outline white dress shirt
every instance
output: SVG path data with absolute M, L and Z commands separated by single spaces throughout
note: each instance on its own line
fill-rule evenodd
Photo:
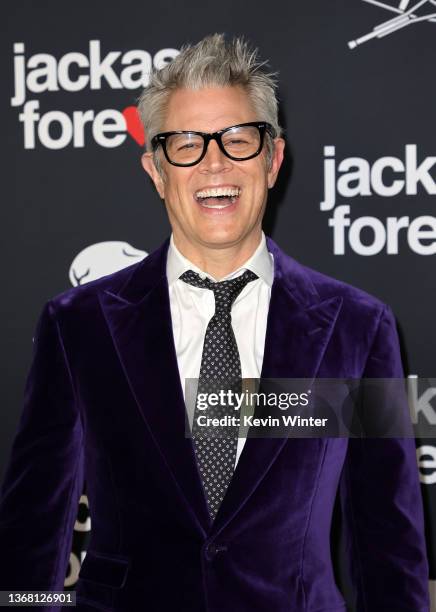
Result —
M 179 279 L 184 272 L 190 269 L 200 274 L 202 278 L 207 277 L 217 283 L 216 278 L 203 271 L 183 256 L 177 248 L 171 235 L 166 268 L 169 290 L 173 333 L 181 382 L 185 397 L 185 378 L 198 379 L 199 375 L 204 341 L 207 326 L 215 311 L 215 300 L 213 290 L 195 287 Z M 274 272 L 273 256 L 267 249 L 265 236 L 262 231 L 261 241 L 252 256 L 241 266 L 219 281 L 236 278 L 248 269 L 255 273 L 259 278 L 248 283 L 234 301 L 231 312 L 233 328 L 240 356 L 242 378 L 260 378 L 263 359 L 268 311 Z M 239 437 L 238 441 L 235 468 L 245 443 L 245 437 Z

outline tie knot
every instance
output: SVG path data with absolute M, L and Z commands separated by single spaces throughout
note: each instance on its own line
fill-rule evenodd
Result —
M 209 278 L 201 279 L 198 273 L 192 270 L 188 270 L 180 276 L 181 280 L 196 287 L 209 289 L 214 292 L 215 300 L 215 312 L 230 312 L 233 302 L 245 286 L 250 282 L 258 278 L 256 274 L 250 270 L 246 270 L 243 274 L 235 278 L 223 281 L 213 282 Z

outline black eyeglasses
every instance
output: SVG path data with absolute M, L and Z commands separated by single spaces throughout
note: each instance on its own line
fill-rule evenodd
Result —
M 274 139 L 276 134 L 274 128 L 268 122 L 250 122 L 229 127 L 213 133 L 207 133 L 195 131 L 174 131 L 159 133 L 152 138 L 151 143 L 154 151 L 161 144 L 166 158 L 170 164 L 177 166 L 191 166 L 200 162 L 205 156 L 210 141 L 215 140 L 223 153 L 229 158 L 235 161 L 244 161 L 255 157 L 261 153 L 266 132 Z

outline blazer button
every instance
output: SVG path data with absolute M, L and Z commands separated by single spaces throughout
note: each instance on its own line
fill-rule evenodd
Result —
M 213 542 L 211 542 L 206 546 L 205 551 L 205 556 L 208 561 L 212 561 L 220 552 L 223 552 L 227 550 L 227 546 L 223 545 L 219 545 Z

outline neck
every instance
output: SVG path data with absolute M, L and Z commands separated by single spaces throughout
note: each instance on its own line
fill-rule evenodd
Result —
M 240 242 L 230 245 L 223 245 L 212 247 L 201 245 L 195 245 L 191 242 L 182 239 L 177 235 L 173 233 L 174 243 L 182 255 L 202 270 L 219 280 L 237 269 L 251 257 L 259 245 L 261 240 L 261 228 L 257 233 Z

